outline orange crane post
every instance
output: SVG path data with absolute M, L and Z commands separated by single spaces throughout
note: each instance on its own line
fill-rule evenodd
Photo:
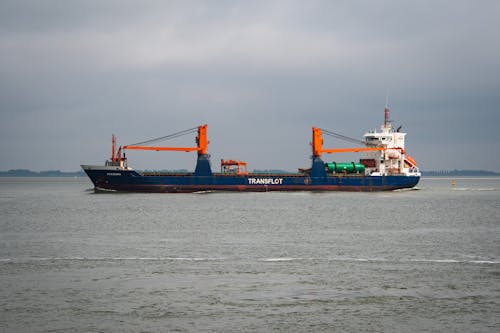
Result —
M 207 129 L 208 125 L 206 123 L 205 125 L 199 126 L 198 129 L 198 136 L 196 142 L 197 140 L 198 148 L 198 153 L 201 155 L 206 155 L 208 150 L 208 144 L 209 142 L 207 136 Z
M 313 134 L 312 139 L 312 143 L 313 156 L 316 157 L 321 157 L 321 155 L 323 151 L 322 147 L 323 141 L 321 130 L 322 129 L 314 127 L 312 128 Z

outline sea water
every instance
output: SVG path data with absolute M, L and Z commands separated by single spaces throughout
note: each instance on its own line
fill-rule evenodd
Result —
M 416 189 L 373 193 L 329 192 L 150 194 L 95 194 L 87 178 L 0 178 L 0 332 L 398 332 L 500 332 L 500 178 L 423 178 Z

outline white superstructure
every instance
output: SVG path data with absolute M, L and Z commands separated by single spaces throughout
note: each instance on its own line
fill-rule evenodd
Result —
M 419 170 L 414 159 L 405 153 L 405 139 L 406 133 L 400 132 L 400 128 L 395 130 L 389 120 L 389 109 L 385 107 L 384 114 L 384 122 L 381 127 L 381 132 L 374 130 L 364 134 L 365 142 L 368 147 L 381 147 L 386 149 L 373 151 L 368 151 L 365 158 L 361 161 L 366 167 L 366 174 L 373 175 L 392 175 L 401 174 L 409 176 L 420 176 Z

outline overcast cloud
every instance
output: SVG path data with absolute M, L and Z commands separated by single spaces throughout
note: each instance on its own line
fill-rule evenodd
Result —
M 407 133 L 407 149 L 424 170 L 449 169 L 483 169 L 500 171 L 500 140 L 497 129 L 500 120 L 500 1 L 188 1 L 1 1 L 0 9 L 0 171 L 15 168 L 77 170 L 80 163 L 97 164 L 109 157 L 111 133 L 116 133 L 121 144 L 129 144 L 208 123 L 212 165 L 215 170 L 221 157 L 248 160 L 250 168 L 295 170 L 309 165 L 311 126 L 318 126 L 360 139 L 366 130 L 380 127 L 387 92 L 393 121 Z M 191 153 L 129 152 L 131 167 L 154 169 L 194 168 L 195 156 Z M 345 143 L 325 137 L 325 146 L 346 147 Z M 194 145 L 194 137 L 188 137 L 170 144 Z M 339 155 L 324 158 L 343 160 L 351 157 Z

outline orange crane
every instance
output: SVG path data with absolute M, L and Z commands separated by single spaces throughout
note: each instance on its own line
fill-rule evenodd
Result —
M 123 150 L 141 150 L 164 151 L 185 151 L 183 152 L 198 151 L 198 155 L 206 155 L 208 150 L 208 146 L 209 142 L 207 138 L 207 129 L 208 125 L 207 124 L 197 127 L 198 135 L 196 139 L 197 147 L 176 147 L 154 146 L 143 145 L 152 142 L 171 138 L 186 134 L 191 133 L 194 129 L 187 130 L 164 137 L 154 139 L 146 141 L 136 144 L 123 146 Z
M 353 152 L 374 151 L 383 151 L 389 148 L 383 147 L 367 147 L 345 148 L 327 149 L 323 149 L 322 129 L 315 127 L 312 128 L 313 133 L 312 140 L 312 144 L 313 156 L 317 157 L 321 157 L 321 153 L 342 153 Z

